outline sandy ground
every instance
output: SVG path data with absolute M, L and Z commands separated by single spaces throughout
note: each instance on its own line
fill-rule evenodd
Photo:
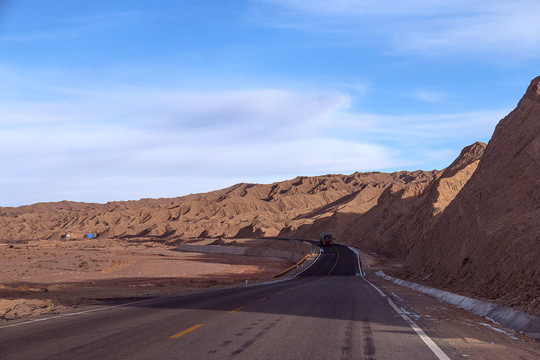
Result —
M 31 241 L 24 243 L 0 244 L 0 320 L 9 320 L 48 313 L 57 313 L 139 298 L 162 296 L 211 288 L 239 285 L 269 280 L 275 274 L 291 266 L 293 262 L 278 258 L 260 258 L 232 255 L 189 253 L 174 251 L 175 246 L 151 242 L 131 242 L 115 240 L 91 239 L 78 241 Z M 300 243 L 288 244 L 284 241 L 254 240 L 237 240 L 233 241 L 211 240 L 201 244 L 218 243 L 224 245 L 234 245 L 306 251 L 308 247 Z

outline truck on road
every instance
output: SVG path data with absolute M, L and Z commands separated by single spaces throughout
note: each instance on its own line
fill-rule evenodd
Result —
M 319 237 L 319 245 L 322 246 L 328 246 L 332 245 L 333 237 L 331 233 L 327 232 L 322 232 Z

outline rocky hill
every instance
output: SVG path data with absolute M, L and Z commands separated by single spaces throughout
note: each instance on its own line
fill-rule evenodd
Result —
M 518 306 L 530 313 L 540 314 L 540 77 L 533 80 L 515 110 L 499 122 L 480 162 L 476 171 L 455 198 L 442 213 L 430 231 L 418 237 L 406 259 L 406 273 L 411 279 L 430 283 L 477 296 L 500 300 L 512 306 Z
M 478 142 L 464 148 L 456 160 L 448 167 L 431 178 L 421 182 L 406 184 L 395 184 L 387 188 L 380 197 L 377 205 L 363 216 L 359 217 L 345 230 L 344 238 L 366 250 L 371 250 L 387 257 L 405 259 L 418 237 L 427 232 L 433 227 L 435 221 L 455 197 L 464 185 L 470 178 L 476 169 L 485 149 L 486 144 Z
M 443 171 L 433 173 L 433 177 L 419 178 L 406 183 L 394 183 L 387 187 L 376 197 L 372 199 L 369 208 L 361 208 L 357 206 L 350 206 L 335 208 L 310 222 L 295 228 L 285 228 L 281 231 L 280 236 L 307 238 L 312 237 L 323 231 L 329 231 L 338 236 L 340 241 L 352 244 L 364 250 L 371 251 L 387 257 L 404 260 L 418 237 L 432 229 L 435 221 L 457 194 L 475 171 L 486 147 L 484 143 L 478 142 L 463 149 L 461 153 L 453 163 Z
M 172 199 L 144 199 L 139 201 L 115 202 L 104 204 L 94 204 L 70 202 L 42 203 L 14 208 L 0 208 L 0 239 L 18 240 L 27 239 L 58 239 L 67 234 L 72 238 L 80 238 L 89 232 L 103 238 L 190 239 L 204 237 L 260 237 L 277 236 L 340 211 L 362 214 L 375 205 L 380 194 L 388 187 L 397 184 L 403 185 L 429 179 L 437 173 L 424 171 L 408 172 L 388 173 L 357 173 L 350 175 L 331 175 L 312 177 L 299 177 L 292 180 L 265 185 L 257 184 L 238 184 L 229 188 L 204 194 L 198 194 Z M 317 237 L 317 233 L 310 233 L 309 238 Z

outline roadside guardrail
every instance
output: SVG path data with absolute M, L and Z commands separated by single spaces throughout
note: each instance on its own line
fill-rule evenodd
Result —
M 277 278 L 285 274 L 301 265 L 310 255 L 311 254 L 308 254 L 302 258 L 299 262 L 292 266 L 286 269 L 281 272 L 274 275 L 273 274 L 273 278 Z

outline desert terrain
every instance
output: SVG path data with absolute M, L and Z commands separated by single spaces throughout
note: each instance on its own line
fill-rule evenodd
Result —
M 0 319 L 8 320 L 48 313 L 55 313 L 92 308 L 102 305 L 131 301 L 142 298 L 149 298 L 229 286 L 239 286 L 272 280 L 273 276 L 294 264 L 294 260 L 275 257 L 262 257 L 222 254 L 211 254 L 176 251 L 176 244 L 158 242 L 89 239 L 81 241 L 38 240 L 0 244 Z M 286 250 L 296 254 L 298 259 L 311 252 L 311 247 L 300 242 L 241 239 L 227 242 L 218 238 L 190 243 L 195 245 L 218 244 L 224 247 L 237 245 L 253 249 L 261 249 L 282 251 Z
M 532 81 L 515 110 L 499 122 L 488 144 L 478 142 L 465 147 L 452 164 L 443 170 L 360 173 L 297 178 L 272 184 L 238 184 L 222 190 L 170 199 L 146 199 L 135 201 L 92 204 L 72 202 L 42 203 L 14 208 L 0 208 L 0 227 L 2 274 L 0 279 L 3 303 L 26 299 L 36 301 L 35 310 L 19 310 L 38 313 L 40 308 L 66 307 L 129 296 L 135 297 L 242 283 L 246 280 L 267 279 L 275 272 L 291 264 L 290 260 L 179 253 L 170 249 L 175 245 L 206 239 L 281 238 L 300 238 L 315 239 L 321 231 L 330 231 L 342 242 L 356 247 L 393 264 L 387 271 L 391 275 L 495 303 L 540 316 L 540 77 Z M 79 294 L 68 299 L 55 295 L 61 293 Z M 4 318 L 16 317 L 16 310 L 8 310 Z M 95 239 L 84 238 L 91 233 Z

